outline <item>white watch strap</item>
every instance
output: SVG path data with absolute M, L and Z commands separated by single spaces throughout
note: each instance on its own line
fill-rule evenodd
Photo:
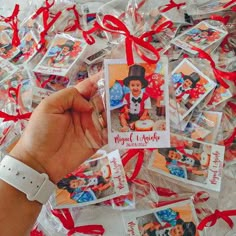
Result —
M 55 186 L 49 179 L 47 174 L 43 173 L 41 174 L 36 171 L 20 161 L 8 155 L 6 155 L 3 159 L 0 164 L 0 178 L 9 184 L 22 192 L 26 194 L 28 200 L 33 201 L 39 201 L 42 205 L 46 203 L 53 192 L 55 188 Z

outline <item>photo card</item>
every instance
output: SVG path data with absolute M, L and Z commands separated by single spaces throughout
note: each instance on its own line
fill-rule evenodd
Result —
M 79 168 L 61 180 L 57 184 L 57 189 L 53 197 L 53 204 L 55 208 L 75 207 L 89 205 L 99 203 L 104 201 L 109 200 L 122 195 L 128 194 L 129 189 L 125 174 L 121 160 L 120 155 L 118 149 L 106 155 L 99 158 L 90 159 L 79 166 Z
M 143 62 L 128 66 L 125 59 L 108 59 L 104 61 L 105 65 L 106 97 L 108 128 L 108 142 L 109 146 L 121 149 L 136 148 L 169 147 L 169 133 L 169 100 L 167 73 L 167 62 L 164 57 L 156 64 L 151 65 Z
M 67 35 L 63 35 L 57 34 L 59 35 L 56 35 L 51 44 L 48 50 L 37 66 L 35 67 L 33 71 L 45 74 L 56 75 L 61 76 L 65 76 L 70 70 L 76 62 L 83 52 L 85 47 L 85 42 Z
M 206 75 L 204 74 L 194 65 L 186 58 L 181 61 L 177 67 L 171 72 L 171 81 L 173 85 L 172 90 L 170 93 L 170 108 L 171 114 L 170 118 L 174 123 L 178 123 L 184 119 L 210 92 L 216 87 L 216 83 L 212 80 Z
M 5 99 L 2 96 L 3 96 L 9 100 L 9 102 L 13 102 L 13 103 L 19 111 L 21 113 L 23 113 L 28 112 L 32 110 L 32 87 L 31 80 L 29 72 L 27 68 L 21 69 L 19 69 L 15 66 L 13 66 L 19 70 L 14 71 L 14 70 L 10 72 L 15 72 L 2 81 L 0 81 L 0 86 L 1 96 L 0 95 L 1 100 Z M 13 108 L 13 105 L 10 107 Z M 17 99 L 17 103 L 16 105 L 16 101 Z
M 21 41 L 20 45 L 18 47 L 19 52 L 18 53 L 15 57 L 11 59 L 11 62 L 15 64 L 15 65 L 19 65 L 25 63 L 27 63 L 37 52 L 37 44 L 38 42 L 32 31 L 29 31 L 23 38 Z
M 18 70 L 19 69 L 7 60 L 4 59 L 0 57 L 0 82 L 1 82 L 8 78 Z
M 215 107 L 223 102 L 224 102 L 229 99 L 233 96 L 230 90 L 225 88 L 221 85 L 217 85 L 217 86 L 213 92 L 214 93 L 208 96 L 212 96 L 211 97 L 208 103 L 206 104 L 205 109 L 210 109 L 215 108 Z
M 19 53 L 19 49 L 16 47 L 12 45 L 12 36 L 13 32 L 12 29 L 9 24 L 8 24 L 1 22 L 0 25 L 0 57 L 5 59 L 8 60 L 9 60 Z
M 198 140 L 211 143 L 215 143 L 215 140 L 218 132 L 219 132 L 221 120 L 222 118 L 222 112 L 208 111 L 203 111 L 194 115 L 188 123 L 183 133 L 185 137 L 192 138 L 190 139 Z
M 135 211 L 123 216 L 125 224 L 126 230 L 128 236 L 172 236 L 179 235 L 198 236 L 202 236 L 203 234 L 202 232 L 197 230 L 198 220 L 194 206 L 191 200 L 185 200 L 170 204 L 164 206 L 149 210 L 141 211 Z
M 209 24 L 205 21 L 201 21 L 200 23 L 190 29 L 185 31 L 181 34 L 172 40 L 171 42 L 177 46 L 189 52 L 194 55 L 198 53 L 196 51 L 191 49 L 192 45 L 203 50 L 205 50 L 212 46 L 216 45 L 214 44 L 219 44 L 227 34 L 227 31 L 223 31 L 222 29 L 216 27 Z
M 225 147 L 221 146 L 194 140 L 177 135 L 171 134 L 171 148 L 160 148 L 154 151 L 152 155 L 151 159 L 148 165 L 148 169 L 185 183 L 211 190 L 216 192 L 220 191 L 224 160 L 224 155 Z

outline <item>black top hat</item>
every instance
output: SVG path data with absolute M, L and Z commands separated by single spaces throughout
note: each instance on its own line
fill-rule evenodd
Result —
M 189 75 L 184 75 L 183 79 L 185 80 L 188 79 L 192 81 L 192 86 L 190 87 L 195 87 L 195 85 L 196 85 L 199 80 L 200 82 L 200 77 L 198 73 L 194 72 Z
M 65 47 L 69 47 L 70 51 L 72 50 L 75 42 L 71 40 L 67 40 L 62 46 L 61 44 L 61 48 Z
M 125 78 L 123 82 L 124 82 L 125 86 L 129 87 L 129 82 L 132 80 L 139 80 L 142 84 L 142 88 L 143 88 L 147 87 L 148 83 L 146 79 L 145 78 L 145 68 L 143 66 L 137 65 L 136 64 L 129 67 L 129 72 L 128 77 Z

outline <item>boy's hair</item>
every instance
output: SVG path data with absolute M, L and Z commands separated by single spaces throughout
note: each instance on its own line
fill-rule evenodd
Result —
M 201 32 L 207 32 L 209 37 L 210 36 L 215 32 L 213 29 L 209 28 L 205 30 L 201 30 Z
M 162 148 L 158 149 L 158 152 L 165 157 L 165 158 L 167 162 L 171 162 L 172 160 L 172 159 L 168 157 L 170 151 L 172 151 L 176 152 L 176 148 Z
M 57 187 L 61 189 L 65 189 L 66 190 L 70 193 L 71 193 L 75 190 L 74 189 L 70 187 L 70 184 L 71 180 L 76 180 L 77 178 L 76 176 L 72 175 L 67 178 L 64 178 L 57 183 Z
M 74 46 L 74 42 L 71 40 L 67 40 L 61 47 L 61 48 L 68 47 L 71 52 Z
M 183 78 L 185 80 L 189 79 L 192 83 L 193 84 L 189 87 L 194 88 L 196 85 L 200 80 L 200 75 L 199 77 L 198 73 L 194 72 L 189 75 L 184 75 Z
M 196 227 L 194 223 L 192 222 L 185 222 L 181 219 L 179 219 L 176 221 L 176 225 L 182 225 L 184 233 L 183 232 L 183 236 L 195 236 L 196 231 Z

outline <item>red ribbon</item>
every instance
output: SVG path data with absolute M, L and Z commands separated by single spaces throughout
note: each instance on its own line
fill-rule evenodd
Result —
M 71 236 L 76 233 L 80 233 L 88 235 L 103 235 L 105 231 L 105 230 L 102 225 L 95 225 L 77 226 L 75 227 L 73 218 L 72 217 L 70 213 L 69 209 L 62 209 L 60 210 L 52 210 L 52 214 L 57 217 L 59 218 L 63 225 L 68 231 L 67 236 Z
M 20 114 L 18 108 L 17 110 L 17 115 L 10 115 L 4 112 L 0 111 L 0 118 L 4 118 L 3 121 L 4 122 L 8 121 L 12 121 L 17 122 L 19 120 L 21 120 L 26 119 L 26 120 L 30 118 L 32 113 L 31 112 L 22 114 Z
M 236 3 L 236 0 L 232 0 L 230 1 L 223 6 L 223 8 L 226 8 L 235 3 Z
M 10 121 L 18 122 L 17 121 L 19 120 L 28 119 L 30 118 L 32 113 L 30 112 L 22 114 L 21 113 L 19 109 L 18 108 L 16 109 L 17 115 L 10 115 L 4 112 L 0 111 L 0 118 L 3 118 L 3 122 Z M 8 89 L 8 94 L 9 98 L 10 98 L 17 104 L 15 105 L 20 105 L 19 102 L 20 91 L 21 85 L 17 85 L 19 86 L 16 88 L 12 88 L 12 87 Z M 15 94 L 15 98 L 13 97 L 13 93 Z
M 123 155 L 122 156 L 122 163 L 124 167 L 125 167 L 127 163 L 137 155 L 137 159 L 135 167 L 133 172 L 131 176 L 131 177 L 126 176 L 128 182 L 131 182 L 136 178 L 140 171 L 141 170 L 144 159 L 144 150 L 142 149 L 130 149 Z
M 13 31 L 12 41 L 12 45 L 16 47 L 20 45 L 20 41 L 18 33 L 18 16 L 20 9 L 19 5 L 17 4 L 16 4 L 12 14 L 11 16 L 7 17 L 0 16 L 0 20 L 5 22 L 9 24 L 11 27 Z
M 214 73 L 216 79 L 225 89 L 229 88 L 229 86 L 224 80 L 224 79 L 232 81 L 236 84 L 236 72 L 230 72 L 222 71 L 216 68 L 215 62 L 213 60 L 209 54 L 202 50 L 198 48 L 193 46 L 192 49 L 198 52 L 198 57 L 204 59 L 208 60 L 209 61 Z
M 54 5 L 55 1 L 56 0 L 53 0 L 51 4 L 50 4 L 48 0 L 46 0 L 45 3 L 46 6 L 42 7 L 39 8 L 32 17 L 32 19 L 36 19 L 40 14 L 43 14 L 43 21 L 44 29 L 47 25 L 47 24 L 49 17 L 49 11 L 50 13 L 49 9 Z
M 55 1 L 56 0 L 53 0 L 51 4 L 50 4 L 48 0 L 46 0 L 45 3 L 46 6 L 44 7 L 40 7 L 33 16 L 32 19 L 34 19 L 40 15 L 41 14 L 43 14 L 43 21 L 44 29 L 40 34 L 40 40 L 39 44 L 40 44 L 44 45 L 46 42 L 45 38 L 47 34 L 48 31 L 60 16 L 62 13 L 61 11 L 57 12 L 55 16 L 54 16 L 50 22 L 48 22 L 49 16 L 49 9 L 54 5 Z
M 226 104 L 232 109 L 232 111 L 236 113 L 236 104 L 230 101 Z
M 152 30 L 153 30 L 156 32 L 154 33 L 159 33 L 168 28 L 171 28 L 173 26 L 173 22 L 168 20 L 169 21 L 165 21 L 165 22 L 161 24 L 155 29 L 155 24 L 151 26 Z M 146 33 L 142 34 L 145 35 L 145 34 Z
M 227 25 L 228 21 L 229 23 L 230 17 L 229 15 L 224 16 L 218 15 L 212 15 L 210 18 L 213 20 L 219 21 L 223 23 L 225 25 Z
M 163 9 L 160 9 L 160 12 L 166 12 L 174 8 L 177 8 L 179 10 L 181 6 L 185 6 L 186 4 L 185 2 L 177 4 L 177 2 L 176 4 L 173 0 L 169 0 L 171 1 L 167 4 L 161 7 Z
M 200 191 L 198 192 L 194 195 L 194 199 L 192 200 L 196 203 L 199 203 L 208 201 L 210 197 L 209 193 L 204 191 Z
M 231 216 L 236 216 L 236 210 L 227 210 L 223 211 L 215 210 L 215 212 L 213 214 L 206 217 L 200 222 L 197 228 L 199 229 L 197 230 L 202 230 L 206 227 L 211 227 L 216 224 L 217 220 L 220 218 L 221 218 L 231 227 L 229 228 L 233 228 L 234 224 L 230 217 Z
M 36 228 L 35 228 L 30 232 L 30 236 L 44 236 L 44 235 L 42 231 L 38 230 L 37 226 Z
M 127 60 L 127 64 L 130 65 L 134 64 L 134 58 L 132 48 L 133 44 L 139 56 L 145 61 L 150 64 L 156 64 L 158 61 L 160 57 L 158 52 L 150 43 L 145 41 L 143 36 L 137 37 L 131 34 L 125 24 L 120 20 L 113 16 L 109 15 L 105 15 L 103 19 L 103 23 L 104 27 L 103 27 L 97 23 L 95 23 L 95 29 L 97 27 L 108 32 L 121 34 L 125 36 L 126 54 Z M 141 52 L 140 47 L 144 48 L 147 51 L 151 52 L 156 58 L 155 60 L 148 57 L 144 55 L 142 51 Z M 144 36 L 147 37 L 148 33 L 147 31 Z M 154 35 L 154 32 L 149 33 Z
M 41 85 L 42 88 L 45 88 L 48 83 L 52 81 L 52 80 L 56 78 L 56 76 L 54 75 L 50 75 L 48 79 L 44 81 Z
M 72 7 L 67 9 L 68 11 L 72 10 L 73 11 L 75 16 L 74 25 L 70 26 L 65 29 L 65 31 L 75 31 L 77 29 L 81 31 L 82 31 L 82 33 L 83 37 L 88 44 L 91 45 L 95 43 L 95 41 L 94 37 L 91 36 L 89 31 L 84 31 L 81 26 L 80 23 L 80 19 L 79 14 L 76 8 L 76 5 L 75 5 Z
M 236 137 L 236 128 L 234 128 L 234 130 L 230 137 L 229 137 L 223 141 L 225 146 L 227 146 L 231 145 L 234 141 L 234 140 Z

